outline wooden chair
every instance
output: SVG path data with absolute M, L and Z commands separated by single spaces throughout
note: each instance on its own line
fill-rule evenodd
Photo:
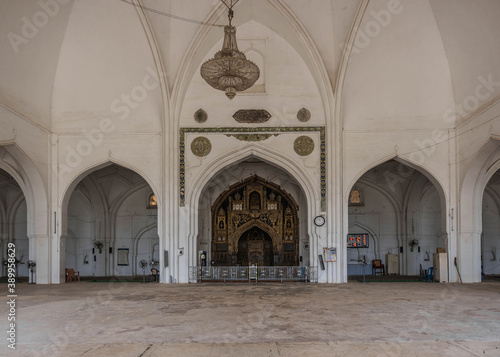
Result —
M 372 275 L 379 275 L 377 274 L 385 275 L 385 268 L 384 266 L 379 259 L 374 259 L 376 260 L 372 260 Z
M 70 282 L 71 281 L 76 282 L 78 278 L 78 282 L 80 282 L 80 277 L 79 272 L 75 272 L 74 269 L 70 268 L 66 268 L 66 282 Z

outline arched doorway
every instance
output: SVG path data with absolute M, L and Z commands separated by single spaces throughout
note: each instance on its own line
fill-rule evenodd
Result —
M 268 181 L 259 176 L 255 175 L 232 185 L 218 196 L 211 208 L 211 219 L 212 223 L 210 265 L 221 266 L 231 266 L 251 264 L 253 260 L 269 266 L 299 266 L 300 256 L 299 244 L 301 240 L 299 226 L 298 206 L 294 198 L 277 184 Z
M 142 269 L 138 267 L 139 262 L 143 260 L 147 262 L 146 274 L 150 274 L 150 268 L 159 268 L 159 239 L 157 231 L 157 201 L 150 186 L 142 176 L 131 170 L 116 164 L 112 164 L 91 172 L 80 180 L 71 193 L 68 202 L 66 221 L 67 232 L 65 252 L 65 268 L 70 268 L 80 272 L 81 277 L 128 276 L 142 275 Z
M 273 245 L 271 237 L 264 231 L 257 227 L 255 227 L 243 233 L 239 239 L 238 244 L 237 265 L 243 266 L 256 265 L 272 266 L 274 264 Z
M 27 208 L 25 198 L 21 188 L 14 178 L 4 170 L 0 169 L 0 246 L 2 253 L 2 267 L 3 272 L 2 276 L 7 276 L 7 271 L 6 264 L 8 257 L 8 244 L 12 242 L 15 246 L 16 272 L 16 277 L 27 277 L 29 273 L 27 263 L 29 259 L 29 241 L 27 231 L 28 226 L 27 221 Z
M 483 276 L 487 277 L 489 276 L 500 275 L 500 256 L 499 258 L 500 250 L 500 169 L 493 174 L 493 175 L 488 182 L 484 191 L 482 207 L 482 225 L 481 248 L 481 272 Z
M 385 273 L 397 275 L 420 275 L 422 271 L 433 266 L 433 254 L 440 250 L 448 251 L 448 238 L 446 228 L 446 217 L 442 213 L 444 209 L 444 195 L 439 187 L 420 171 L 396 160 L 390 160 L 369 170 L 353 185 L 348 200 L 348 207 L 349 234 L 357 235 L 365 234 L 370 238 L 367 246 L 347 248 L 348 276 L 372 274 L 372 260 L 381 260 L 385 267 Z M 390 271 L 387 270 L 391 263 Z

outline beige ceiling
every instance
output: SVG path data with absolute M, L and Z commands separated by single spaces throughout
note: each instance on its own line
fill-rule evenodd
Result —
M 204 33 L 203 26 L 146 11 L 146 22 L 142 21 L 136 8 L 119 0 L 53 0 L 58 5 L 44 10 L 36 0 L 2 0 L 0 6 L 0 104 L 32 122 L 50 131 L 62 132 L 75 129 L 70 122 L 77 120 L 93 120 L 111 113 L 109 104 L 123 93 L 127 93 L 145 74 L 148 67 L 157 68 L 159 58 L 166 73 L 169 97 L 174 96 L 179 81 L 190 77 L 193 71 L 182 66 L 189 60 L 193 63 L 201 61 L 208 51 L 222 36 L 221 28 L 215 27 Z M 436 52 L 445 54 L 447 66 L 449 85 L 452 89 L 452 101 L 459 104 L 475 93 L 481 77 L 500 80 L 500 21 L 500 0 L 421 0 L 422 6 L 430 8 L 423 26 L 434 21 L 437 31 L 421 31 L 426 35 L 416 41 L 411 32 L 407 31 L 408 43 L 440 45 Z M 317 65 L 305 43 L 309 41 L 318 53 L 333 90 L 336 82 L 343 50 L 362 0 L 241 0 L 235 7 L 235 26 L 253 20 L 269 28 L 289 42 L 311 67 Z M 181 17 L 226 24 L 226 13 L 218 0 L 142 0 L 142 5 Z M 167 99 L 158 91 L 147 98 L 150 104 L 139 116 L 160 116 Z M 364 23 L 373 20 L 370 9 L 380 9 L 387 5 L 387 0 L 371 0 L 366 12 L 362 14 Z M 160 131 L 159 123 L 151 122 L 139 127 L 127 126 L 125 130 Z M 386 43 L 381 48 L 396 55 L 398 51 L 404 50 L 399 41 L 392 47 Z M 499 97 L 500 86 L 480 106 L 488 105 Z M 399 31 L 406 24 L 396 21 L 383 31 Z M 410 4 L 411 0 L 401 0 L 402 7 Z M 384 91 L 384 83 L 380 83 L 380 90 Z M 199 36 L 204 36 L 200 45 Z

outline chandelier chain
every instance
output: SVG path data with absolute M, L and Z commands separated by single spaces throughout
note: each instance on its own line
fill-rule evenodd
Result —
M 231 2 L 229 6 L 226 2 L 226 0 L 221 0 L 222 2 L 222 4 L 223 2 L 225 6 L 228 7 L 229 10 L 232 10 L 232 8 L 237 2 L 238 4 L 239 0 L 235 0 L 233 3 L 233 0 L 231 0 Z
M 138 4 L 133 3 L 132 1 L 126 0 L 119 0 L 121 1 L 128 4 L 156 14 L 172 18 L 178 20 L 193 23 L 202 25 L 207 26 L 211 26 L 223 28 L 226 25 L 213 24 L 197 20 L 187 18 L 171 14 L 155 9 Z M 231 6 L 234 6 L 238 0 Z

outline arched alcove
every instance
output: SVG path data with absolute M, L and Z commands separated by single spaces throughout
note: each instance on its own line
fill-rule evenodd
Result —
M 152 209 L 150 205 L 150 199 L 153 190 L 143 177 L 134 171 L 116 164 L 109 163 L 88 171 L 77 183 L 72 183 L 69 187 L 74 187 L 72 191 L 67 193 L 68 204 L 65 211 L 63 206 L 63 225 L 65 229 L 63 236 L 65 243 L 64 268 L 72 268 L 83 277 L 116 276 L 134 276 L 142 273 L 135 265 L 142 259 L 147 260 L 149 265 L 159 268 L 159 248 L 156 247 L 156 259 L 152 259 L 154 255 L 153 247 L 159 244 L 157 229 L 157 208 Z
M 308 199 L 298 181 L 280 167 L 272 165 L 254 156 L 251 156 L 232 164 L 221 170 L 208 181 L 201 193 L 199 201 L 197 251 L 207 253 L 210 258 L 207 263 L 218 265 L 238 265 L 238 240 L 252 229 L 258 229 L 271 239 L 274 255 L 271 265 L 309 265 L 310 263 L 308 213 Z M 224 254 L 222 244 L 228 244 L 235 257 L 224 259 L 219 255 Z M 294 248 L 286 251 L 291 243 Z M 287 217 L 289 217 L 289 228 L 287 228 Z M 219 237 L 221 232 L 225 233 L 224 237 Z M 251 198 L 260 200 L 254 203 Z M 292 252 L 295 257 L 288 257 Z M 221 252 L 217 252 L 219 246 Z
M 244 236 L 249 240 L 255 240 L 248 236 L 249 232 L 259 233 L 259 244 L 254 244 L 260 247 L 259 257 L 264 257 L 266 252 L 273 255 L 272 259 L 263 259 L 268 265 L 295 266 L 299 264 L 299 245 L 300 241 L 298 207 L 293 196 L 276 184 L 255 175 L 233 184 L 218 196 L 211 208 L 211 222 L 212 220 L 210 259 L 213 265 L 230 266 L 236 265 L 251 261 L 250 256 L 242 257 L 239 251 L 240 246 L 239 242 Z M 266 236 L 273 245 L 270 250 L 264 242 Z M 258 167 L 254 162 L 254 170 Z M 248 245 L 253 244 L 247 241 Z
M 368 233 L 372 241 L 376 236 L 377 244 L 372 247 L 364 248 L 349 248 L 347 254 L 347 264 L 352 266 L 348 270 L 349 275 L 361 275 L 363 269 L 359 265 L 359 254 L 365 255 L 370 266 L 373 259 L 380 259 L 384 262 L 390 258 L 385 255 L 397 256 L 399 268 L 389 273 L 404 275 L 420 275 L 422 270 L 433 266 L 432 255 L 439 248 L 443 248 L 447 253 L 448 245 L 445 210 L 444 194 L 440 186 L 436 186 L 435 181 L 428 178 L 430 174 L 415 166 L 411 167 L 401 161 L 389 160 L 366 171 L 356 182 L 352 187 L 357 190 L 363 199 L 361 204 L 351 204 L 348 208 L 348 226 L 352 234 Z M 366 268 L 364 273 L 371 274 L 371 268 Z M 366 232 L 357 231 L 363 226 Z M 347 195 L 349 201 L 352 189 Z
M 482 223 L 481 246 L 481 273 L 486 279 L 490 276 L 500 275 L 500 188 L 500 169 L 493 174 L 493 176 L 489 179 L 484 192 L 482 206 Z
M 15 179 L 8 173 L 0 168 L 0 249 L 2 262 L 7 262 L 9 250 L 8 244 L 13 243 L 15 248 L 16 268 L 16 277 L 28 277 L 28 269 L 26 264 L 29 258 L 28 220 L 26 200 L 21 188 Z M 7 266 L 2 263 L 2 276 L 7 276 Z
M 2 170 L 14 181 L 17 188 L 11 191 L 14 186 L 10 185 L 4 193 L 8 195 L 18 192 L 14 202 L 11 197 L 5 201 L 4 218 L 10 228 L 4 231 L 7 237 L 4 243 L 9 239 L 23 239 L 18 253 L 22 253 L 24 264 L 29 260 L 36 262 L 37 266 L 33 272 L 33 281 L 42 284 L 50 283 L 50 260 L 46 258 L 50 255 L 50 245 L 48 227 L 47 194 L 45 185 L 38 168 L 27 154 L 16 144 L 0 145 L 0 170 Z M 20 274 L 27 275 L 28 270 L 26 265 L 20 264 Z M 7 251 L 4 245 L 2 251 L 4 255 Z M 14 231 L 18 232 L 13 236 Z
M 481 246 L 484 223 L 483 214 L 485 204 L 494 210 L 494 202 L 491 187 L 487 189 L 488 183 L 496 174 L 500 167 L 500 139 L 491 137 L 472 158 L 466 172 L 461 186 L 460 197 L 460 236 L 458 240 L 458 250 L 457 263 L 461 272 L 462 280 L 468 282 L 480 282 L 482 270 L 482 258 L 487 259 L 488 251 L 482 256 L 482 249 L 489 249 Z

